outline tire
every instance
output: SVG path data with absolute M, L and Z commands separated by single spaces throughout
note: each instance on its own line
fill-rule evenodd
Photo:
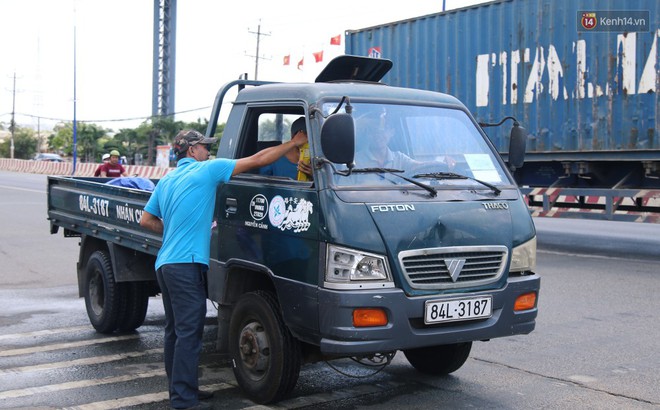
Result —
M 412 366 L 419 372 L 432 375 L 447 375 L 459 369 L 466 361 L 471 350 L 472 342 L 461 343 L 428 347 L 404 350 L 404 354 Z
M 86 267 L 84 294 L 86 309 L 91 324 L 98 332 L 107 334 L 113 332 L 117 329 L 120 316 L 125 310 L 125 306 L 126 302 L 122 284 L 116 284 L 109 257 L 105 251 L 95 251 L 88 259 Z
M 120 316 L 118 323 L 118 331 L 123 332 L 128 332 L 133 331 L 140 327 L 144 322 L 148 308 L 149 296 L 147 286 L 144 282 L 130 282 L 124 284 L 126 292 L 126 298 L 125 309 Z
M 271 292 L 257 291 L 242 295 L 234 307 L 230 320 L 229 333 L 229 351 L 232 358 L 234 374 L 238 383 L 251 400 L 261 405 L 281 400 L 291 392 L 297 383 L 302 359 L 300 345 L 285 326 L 277 300 Z

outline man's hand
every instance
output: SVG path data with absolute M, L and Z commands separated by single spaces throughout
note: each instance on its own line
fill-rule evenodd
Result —
M 300 147 L 306 143 L 307 141 L 307 135 L 304 131 L 300 130 L 292 137 L 292 140 L 296 147 Z
M 298 162 L 298 168 L 297 166 L 298 171 L 302 172 L 307 175 L 311 177 L 312 176 L 312 172 L 311 163 L 301 161 Z

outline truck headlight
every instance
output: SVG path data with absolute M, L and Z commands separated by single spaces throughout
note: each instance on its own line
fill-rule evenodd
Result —
M 377 255 L 332 245 L 328 245 L 325 276 L 326 286 L 336 288 L 345 286 L 335 286 L 344 284 L 354 288 L 393 287 L 391 276 L 387 263 L 384 257 Z
M 514 248 L 513 247 L 509 272 L 529 271 L 534 269 L 536 264 L 536 235 L 532 239 Z

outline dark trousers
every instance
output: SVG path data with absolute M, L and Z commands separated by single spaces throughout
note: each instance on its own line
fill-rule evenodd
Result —
M 205 274 L 208 269 L 206 265 L 194 263 L 184 264 L 167 264 L 160 267 L 157 271 L 157 278 L 160 286 L 165 314 L 164 361 L 169 384 L 170 404 L 175 408 L 184 408 L 193 406 L 198 403 L 198 368 L 206 311 L 206 291 Z

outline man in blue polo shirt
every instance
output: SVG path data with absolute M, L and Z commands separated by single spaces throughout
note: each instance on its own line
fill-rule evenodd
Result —
M 270 164 L 295 147 L 299 147 L 307 141 L 307 134 L 299 133 L 286 143 L 260 151 L 252 156 L 236 160 L 220 158 L 209 161 L 209 145 L 216 142 L 218 138 L 206 138 L 199 132 L 192 130 L 183 130 L 176 135 L 173 148 L 177 158 L 177 168 L 169 172 L 159 181 L 144 209 L 140 225 L 163 235 L 163 243 L 156 260 L 156 271 L 166 315 L 164 353 L 164 361 L 169 384 L 170 404 L 175 408 L 190 408 L 198 405 L 200 399 L 210 398 L 212 394 L 199 391 L 197 368 L 199 361 L 206 310 L 206 272 L 209 266 L 211 230 L 217 187 L 237 174 Z

